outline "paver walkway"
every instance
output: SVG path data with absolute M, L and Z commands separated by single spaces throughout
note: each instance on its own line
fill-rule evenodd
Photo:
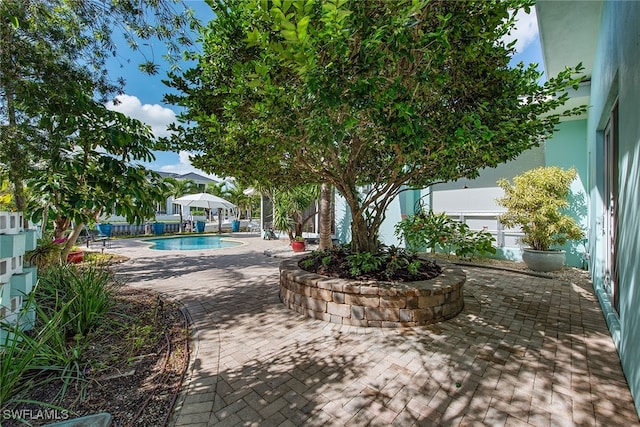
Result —
M 248 244 L 237 248 L 202 251 L 153 251 L 137 241 L 116 241 L 110 250 L 133 258 L 117 268 L 120 276 L 128 279 L 129 285 L 154 289 L 181 301 L 190 313 L 196 331 L 192 370 L 174 417 L 175 426 L 316 426 L 415 425 L 436 426 L 627 426 L 640 425 L 620 363 L 593 291 L 575 284 L 486 269 L 466 268 L 465 309 L 453 320 L 423 328 L 393 329 L 346 327 L 304 318 L 283 307 L 278 298 L 278 260 L 262 254 L 266 248 L 284 249 L 284 241 L 264 241 L 258 237 L 237 236 Z

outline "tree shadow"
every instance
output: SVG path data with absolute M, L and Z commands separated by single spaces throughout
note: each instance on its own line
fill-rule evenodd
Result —
M 210 421 L 257 423 L 289 420 L 296 425 L 457 425 L 462 424 L 497 425 L 505 422 L 579 424 L 605 423 L 614 413 L 624 421 L 633 420 L 635 409 L 615 350 L 590 283 L 571 283 L 485 269 L 466 268 L 465 309 L 454 319 L 425 327 L 401 329 L 357 328 L 308 319 L 288 310 L 278 299 L 278 260 L 256 253 L 138 259 L 120 267 L 119 274 L 125 274 L 143 286 L 161 284 L 160 289 L 170 289 L 191 311 L 203 347 L 196 357 L 189 395 L 214 391 Z M 217 368 L 211 368 L 212 360 L 218 360 Z

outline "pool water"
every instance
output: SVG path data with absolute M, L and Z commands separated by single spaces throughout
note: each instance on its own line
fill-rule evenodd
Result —
M 147 241 L 154 243 L 153 244 L 150 249 L 161 250 L 191 250 L 216 249 L 234 247 L 242 245 L 243 243 L 225 240 L 220 236 L 184 236 L 182 237 L 151 239 Z

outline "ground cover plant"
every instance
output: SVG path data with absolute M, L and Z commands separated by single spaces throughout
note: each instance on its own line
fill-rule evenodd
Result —
M 19 418 L 42 412 L 70 418 L 98 412 L 110 412 L 114 417 L 114 425 L 164 425 L 168 420 L 188 362 L 187 329 L 184 316 L 175 304 L 159 299 L 156 293 L 128 288 L 114 283 L 108 271 L 101 267 L 85 266 L 52 266 L 44 273 L 25 308 L 25 315 L 30 309 L 36 312 L 34 329 L 27 332 L 13 329 L 15 339 L 7 338 L 1 351 L 0 368 L 2 383 L 0 390 L 0 424 L 7 426 L 24 424 Z M 41 425 L 54 420 L 45 418 L 27 421 L 33 425 Z
M 401 282 L 408 281 L 429 280 L 441 274 L 441 268 L 432 260 L 420 258 L 415 254 L 409 253 L 404 249 L 393 246 L 381 246 L 381 250 L 374 254 L 367 252 L 353 252 L 350 245 L 341 245 L 329 249 L 314 251 L 299 262 L 299 266 L 304 270 L 331 277 L 356 279 Z

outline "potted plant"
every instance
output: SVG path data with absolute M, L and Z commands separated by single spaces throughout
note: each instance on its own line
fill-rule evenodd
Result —
M 111 237 L 112 233 L 112 224 L 108 223 L 98 223 L 97 225 L 96 223 L 96 228 L 98 231 L 99 235 L 109 237 Z
M 542 167 L 530 170 L 513 179 L 513 185 L 504 179 L 498 181 L 498 185 L 505 191 L 505 196 L 497 201 L 499 205 L 507 208 L 507 212 L 500 216 L 500 221 L 507 227 L 520 226 L 524 234 L 521 241 L 531 247 L 523 249 L 523 261 L 531 270 L 540 271 L 553 271 L 561 269 L 565 261 L 565 252 L 550 247 L 564 244 L 569 240 L 578 240 L 583 238 L 584 234 L 582 230 L 572 217 L 563 212 L 569 205 L 568 197 L 570 193 L 570 186 L 576 175 L 576 169 L 565 170 L 555 167 Z
M 161 222 L 154 222 L 152 226 L 153 228 L 154 234 L 159 235 L 163 234 L 164 233 L 165 223 Z
M 291 244 L 293 252 L 304 252 L 306 249 L 306 243 L 304 237 L 300 236 L 296 236 L 291 242 Z

